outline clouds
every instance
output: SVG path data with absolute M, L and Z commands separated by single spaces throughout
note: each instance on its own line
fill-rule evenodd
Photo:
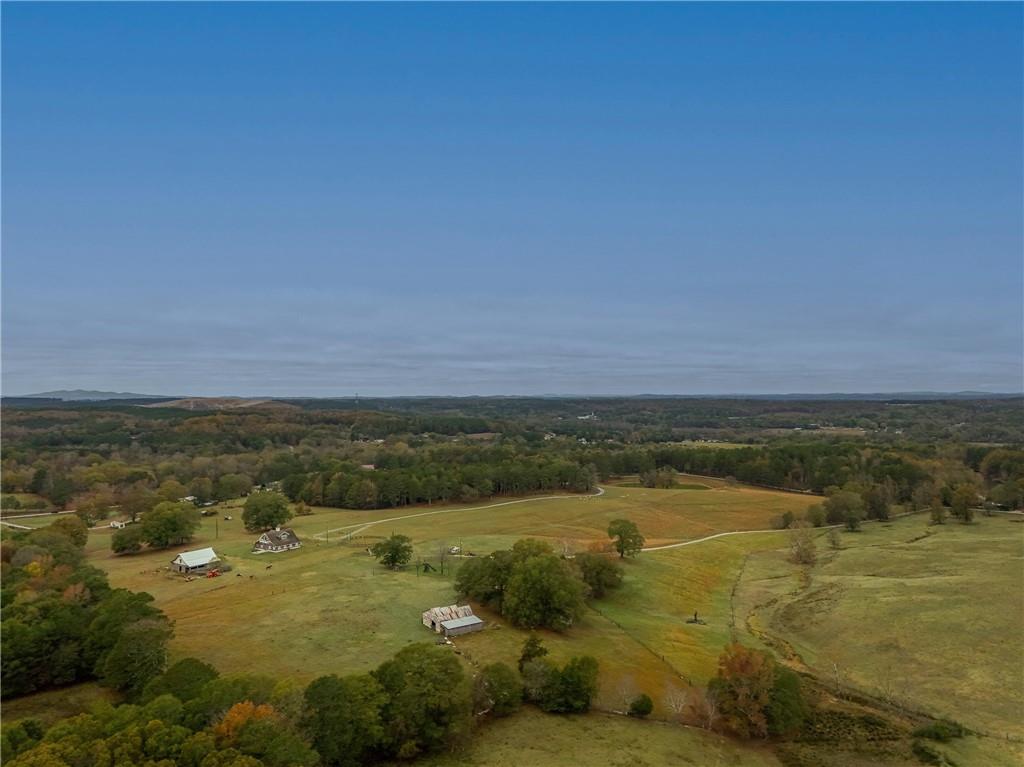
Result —
M 382 6 L 347 4 L 184 6 L 14 5 L 4 11 L 3 386 L 10 393 L 76 387 L 198 394 L 309 394 L 747 392 L 1021 388 L 1024 223 L 1020 14 L 1011 6 L 614 6 Z
M 836 321 L 843 312 L 817 313 L 822 307 L 806 306 L 801 313 L 762 307 L 756 315 L 736 312 L 737 306 L 621 304 L 614 311 L 583 296 L 568 296 L 562 301 L 519 299 L 378 302 L 291 296 L 205 306 L 200 302 L 147 312 L 138 306 L 108 304 L 76 320 L 70 312 L 14 314 L 4 325 L 4 390 L 13 394 L 73 385 L 89 388 L 117 387 L 157 393 L 301 396 L 397 394 L 691 393 L 949 389 L 1013 390 L 1021 360 L 1004 338 L 981 350 L 976 327 L 938 321 L 924 334 L 925 318 L 903 323 L 896 316 L 849 313 L 844 324 Z

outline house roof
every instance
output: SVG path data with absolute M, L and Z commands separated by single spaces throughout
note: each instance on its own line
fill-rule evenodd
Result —
M 472 615 L 445 621 L 440 624 L 445 629 L 453 629 L 472 625 L 483 624 L 483 620 L 473 614 Z
M 212 547 L 200 549 L 180 553 L 173 561 L 177 563 L 179 562 L 189 567 L 195 567 L 204 565 L 220 559 Z
M 299 539 L 292 529 L 269 530 L 261 536 L 260 540 L 266 539 L 267 542 L 272 545 L 284 545 L 299 542 Z

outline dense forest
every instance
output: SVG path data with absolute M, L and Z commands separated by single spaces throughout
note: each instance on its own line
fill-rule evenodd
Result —
M 597 481 L 669 467 L 679 471 L 798 491 L 820 492 L 845 485 L 884 486 L 891 502 L 911 502 L 916 494 L 941 494 L 947 503 L 956 486 L 970 485 L 996 505 L 1013 506 L 1022 502 L 1024 415 L 1020 399 L 890 402 L 650 399 L 586 400 L 474 398 L 362 401 L 381 410 L 353 409 L 354 401 L 277 402 L 225 411 L 200 411 L 114 402 L 61 404 L 27 401 L 5 407 L 2 486 L 4 511 L 14 513 L 57 508 L 81 509 L 90 524 L 122 508 L 134 517 L 158 503 L 190 497 L 200 504 L 244 496 L 256 487 L 278 482 L 292 501 L 347 508 L 378 508 L 534 493 L 591 491 Z M 728 446 L 707 433 L 731 435 Z M 939 439 L 913 436 L 933 433 L 948 435 Z

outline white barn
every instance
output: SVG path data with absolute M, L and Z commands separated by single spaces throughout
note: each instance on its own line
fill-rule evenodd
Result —
M 188 573 L 207 570 L 217 567 L 222 563 L 213 548 L 208 547 L 203 549 L 181 552 L 171 563 L 171 569 L 181 573 Z

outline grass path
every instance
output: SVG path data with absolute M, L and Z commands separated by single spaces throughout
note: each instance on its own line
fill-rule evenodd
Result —
M 551 496 L 531 497 L 474 507 L 450 509 L 443 509 L 376 520 L 366 523 L 359 523 L 333 528 L 313 536 L 316 540 L 325 540 L 330 533 L 346 531 L 352 531 L 347 534 L 351 537 L 369 528 L 382 523 L 395 522 L 415 518 L 443 514 L 478 511 L 517 504 L 548 500 L 564 500 L 573 496 L 561 495 Z M 582 500 L 598 497 L 604 495 L 605 489 L 598 486 L 593 494 L 582 496 Z

